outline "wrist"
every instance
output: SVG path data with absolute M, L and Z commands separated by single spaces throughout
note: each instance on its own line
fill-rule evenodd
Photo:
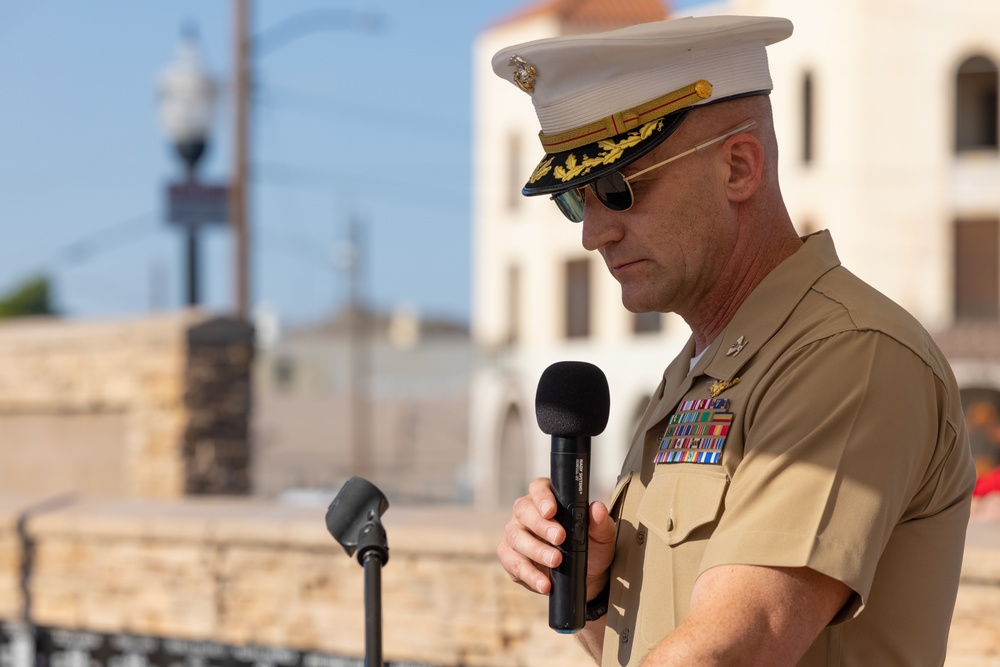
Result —
M 589 601 L 595 598 L 602 593 L 603 590 L 608 587 L 608 583 L 610 579 L 610 568 L 599 575 L 592 578 L 588 578 L 586 584 L 586 599 Z
M 610 583 L 610 576 L 608 576 L 605 581 L 604 585 L 598 593 L 591 599 L 586 602 L 585 619 L 588 622 L 597 620 L 606 615 L 609 605 Z

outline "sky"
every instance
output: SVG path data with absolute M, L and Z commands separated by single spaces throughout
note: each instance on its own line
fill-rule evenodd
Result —
M 250 296 L 252 309 L 274 313 L 286 327 L 320 322 L 347 302 L 350 285 L 341 258 L 353 220 L 363 229 L 363 290 L 372 306 L 385 310 L 404 307 L 424 315 L 468 321 L 470 308 L 472 50 L 477 32 L 532 0 L 373 0 L 349 2 L 286 0 L 254 0 L 250 33 L 258 38 L 251 111 Z M 98 0 L 0 0 L 0 295 L 38 274 L 52 279 L 54 304 L 65 317 L 94 319 L 133 317 L 185 305 L 185 246 L 181 230 L 166 220 L 165 189 L 184 174 L 159 117 L 158 79 L 177 55 L 185 25 L 196 29 L 206 68 L 218 79 L 221 93 L 207 152 L 199 171 L 202 182 L 222 184 L 231 172 L 232 107 L 230 103 L 233 2 L 220 0 Z M 234 305 L 234 258 L 231 234 L 218 224 L 200 233 L 203 307 L 225 315 Z M 349 18 L 375 16 L 375 29 Z M 698 2 L 674 2 L 675 9 Z

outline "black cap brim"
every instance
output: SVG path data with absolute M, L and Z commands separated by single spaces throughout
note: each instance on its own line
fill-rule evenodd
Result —
M 543 158 L 522 190 L 522 195 L 531 196 L 557 193 L 584 186 L 606 174 L 616 171 L 649 153 L 673 133 L 691 110 L 686 108 L 612 137 L 563 152 L 548 154 Z

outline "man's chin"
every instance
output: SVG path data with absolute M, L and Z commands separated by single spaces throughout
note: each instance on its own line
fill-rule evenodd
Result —
M 659 312 L 659 309 L 657 308 L 647 300 L 628 296 L 623 291 L 622 298 L 622 304 L 627 310 L 635 314 L 639 314 L 651 312 Z

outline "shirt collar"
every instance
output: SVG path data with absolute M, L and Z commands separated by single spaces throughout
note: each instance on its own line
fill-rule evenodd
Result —
M 695 374 L 705 374 L 720 380 L 731 381 L 740 370 L 782 325 L 797 305 L 820 277 L 840 264 L 830 231 L 822 231 L 804 238 L 805 244 L 771 271 L 742 304 L 731 321 L 711 345 L 695 367 Z

